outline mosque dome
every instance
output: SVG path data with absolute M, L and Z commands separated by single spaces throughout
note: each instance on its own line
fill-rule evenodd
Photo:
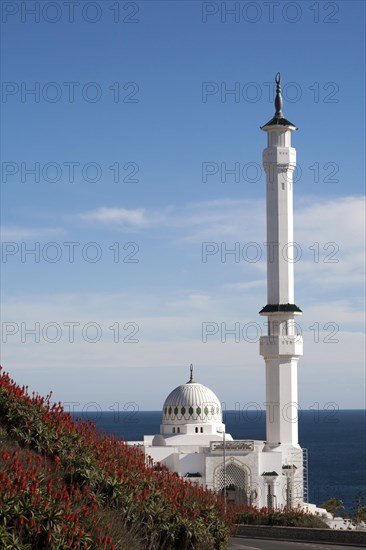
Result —
M 191 367 L 191 378 L 187 383 L 179 386 L 172 391 L 165 400 L 163 407 L 163 424 L 180 424 L 209 423 L 211 424 L 222 423 L 222 410 L 220 401 L 213 391 L 207 387 L 193 380 L 193 370 Z

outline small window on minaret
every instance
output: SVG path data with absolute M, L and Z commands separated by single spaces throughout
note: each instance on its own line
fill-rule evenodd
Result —
M 180 427 L 177 428 L 177 433 L 180 433 Z
M 195 433 L 198 433 L 198 427 L 195 428 Z
M 175 428 L 173 428 L 173 433 L 175 433 Z
M 201 433 L 203 433 L 203 427 L 201 427 L 200 430 Z

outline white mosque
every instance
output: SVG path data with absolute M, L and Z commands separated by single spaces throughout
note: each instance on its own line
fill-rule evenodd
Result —
M 293 173 L 296 163 L 296 151 L 291 145 L 291 135 L 297 128 L 283 116 L 280 77 L 279 73 L 276 77 L 277 91 L 275 101 L 275 116 L 261 128 L 267 135 L 267 147 L 263 152 L 263 164 L 266 174 L 267 230 L 267 305 L 259 312 L 268 318 L 268 335 L 260 338 L 260 354 L 264 357 L 266 373 L 266 440 L 234 440 L 226 430 L 223 421 L 220 399 L 208 388 L 194 380 L 192 365 L 188 382 L 177 387 L 168 395 L 163 406 L 162 421 L 159 435 L 145 436 L 143 442 L 129 442 L 141 445 L 146 453 L 153 461 L 162 463 L 170 470 L 214 490 L 223 492 L 226 500 L 258 506 L 279 507 L 302 507 L 314 511 L 316 506 L 307 504 L 307 466 L 306 453 L 298 444 L 297 375 L 297 362 L 303 351 L 302 337 L 295 333 L 295 317 L 302 312 L 294 303 L 294 262 L 290 260 L 293 240 Z

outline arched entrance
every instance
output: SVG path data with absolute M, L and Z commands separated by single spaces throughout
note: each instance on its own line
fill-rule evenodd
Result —
M 227 463 L 225 469 L 223 465 L 219 467 L 216 476 L 216 490 L 225 493 L 224 489 L 226 484 L 226 498 L 227 502 L 233 502 L 239 504 L 248 504 L 247 493 L 248 482 L 246 470 L 233 462 Z

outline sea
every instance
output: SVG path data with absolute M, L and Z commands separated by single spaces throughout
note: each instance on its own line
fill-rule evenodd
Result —
M 318 505 L 332 497 L 342 500 L 346 513 L 351 514 L 356 504 L 356 500 L 361 498 L 366 507 L 366 410 L 338 410 L 331 408 L 327 410 L 302 410 L 299 414 L 299 440 L 301 447 L 308 449 L 308 501 Z M 142 440 L 144 435 L 152 435 L 160 432 L 161 411 L 137 411 L 132 409 L 127 411 L 91 411 L 80 413 L 74 412 L 75 417 L 80 417 L 84 420 L 90 419 L 102 433 L 114 434 L 116 438 L 131 441 Z M 265 411 L 227 411 L 223 412 L 227 432 L 235 439 L 250 439 L 265 440 Z

